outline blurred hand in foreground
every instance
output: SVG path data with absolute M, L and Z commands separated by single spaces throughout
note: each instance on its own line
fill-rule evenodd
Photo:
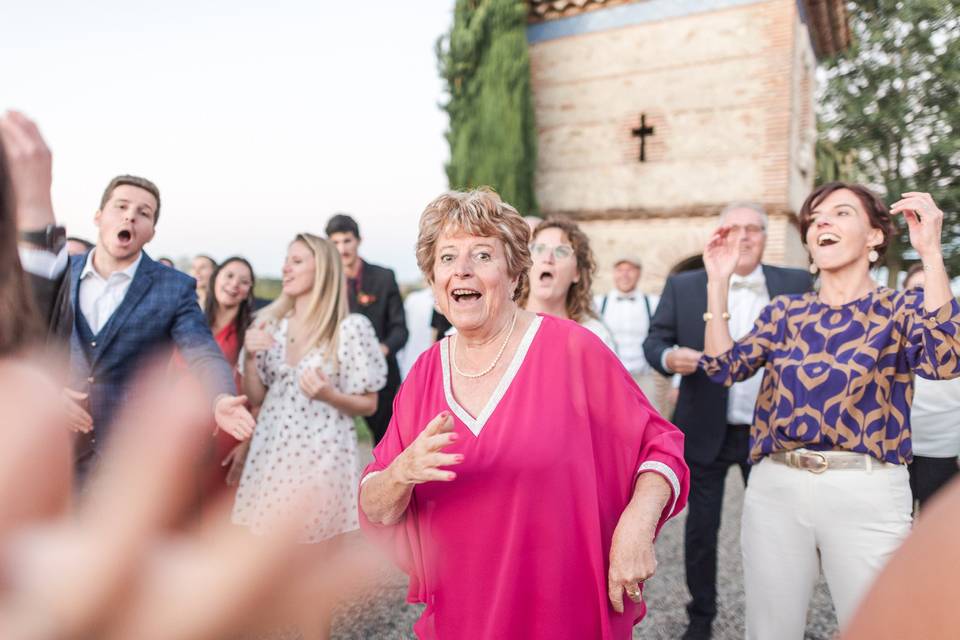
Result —
M 886 565 L 861 603 L 853 619 L 840 636 L 844 640 L 900 640 L 906 638 L 922 638 L 926 640 L 951 640 L 957 637 L 960 626 L 960 610 L 957 606 L 960 590 L 952 567 L 960 566 L 960 545 L 957 541 L 957 532 L 960 527 L 960 481 L 955 480 L 941 491 L 923 510 L 912 532 Z
M 85 487 L 75 509 L 71 510 L 72 449 L 62 404 L 46 401 L 59 393 L 56 386 L 40 368 L 22 361 L 0 361 L 0 436 L 5 444 L 0 450 L 0 638 L 7 640 L 64 640 L 96 637 L 103 640 L 197 640 L 280 626 L 309 616 L 318 603 L 352 595 L 381 570 L 382 558 L 357 544 L 340 545 L 340 553 L 316 553 L 317 546 L 293 544 L 298 522 L 277 522 L 273 536 L 257 537 L 229 522 L 229 504 L 218 505 L 215 518 L 206 513 L 184 527 L 183 520 L 192 502 L 194 473 L 208 438 L 208 401 L 200 388 L 178 384 L 175 396 L 165 385 L 162 369 L 144 379 L 139 398 L 116 424 L 102 464 Z

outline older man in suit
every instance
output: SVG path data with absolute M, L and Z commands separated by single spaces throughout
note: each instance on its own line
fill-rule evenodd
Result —
M 707 277 L 703 270 L 677 274 L 668 278 L 644 345 L 646 360 L 663 375 L 682 374 L 673 421 L 685 434 L 685 458 L 692 474 L 685 534 L 685 558 L 686 578 L 692 601 L 688 604 L 689 625 L 683 639 L 696 640 L 710 637 L 712 622 L 716 614 L 717 537 L 720 524 L 725 478 L 731 465 L 739 465 L 745 484 L 748 476 L 748 436 L 761 379 L 761 374 L 728 388 L 711 383 L 697 366 L 704 344 L 705 314 L 707 307 Z M 729 299 L 730 329 L 735 340 L 748 332 L 764 307 L 777 295 L 809 291 L 811 276 L 803 270 L 781 268 L 760 264 L 766 241 L 767 215 L 761 206 L 750 203 L 733 203 L 722 210 L 720 224 L 732 225 L 739 238 L 740 256 L 735 274 L 731 279 Z
M 361 238 L 358 224 L 351 216 L 338 214 L 330 218 L 325 229 L 326 235 L 335 245 L 340 255 L 347 280 L 348 301 L 351 313 L 359 313 L 367 317 L 373 325 L 388 365 L 387 385 L 378 392 L 378 403 L 376 412 L 365 420 L 372 431 L 375 445 L 383 437 L 392 416 L 393 401 L 401 382 L 401 378 L 397 355 L 407 342 L 408 334 L 402 297 L 393 270 L 366 262 L 358 254 Z
M 27 271 L 50 282 L 61 292 L 68 283 L 67 295 L 60 295 L 47 316 L 59 325 L 70 322 L 70 376 L 66 395 L 71 428 L 77 432 L 77 462 L 79 475 L 84 477 L 96 461 L 118 411 L 129 401 L 136 374 L 151 358 L 176 347 L 212 394 L 216 424 L 239 439 L 249 438 L 255 422 L 244 406 L 244 398 L 235 396 L 232 371 L 222 355 L 197 304 L 193 278 L 156 264 L 142 249 L 153 238 L 160 209 L 159 189 L 149 180 L 133 176 L 117 176 L 107 186 L 94 219 L 100 231 L 96 247 L 86 254 L 71 256 L 67 265 L 64 249 L 43 240 L 55 227 L 51 208 L 43 229 L 25 229 L 42 221 L 37 216 L 21 225 L 21 258 Z

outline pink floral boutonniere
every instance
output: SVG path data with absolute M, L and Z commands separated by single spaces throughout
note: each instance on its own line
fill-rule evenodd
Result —
M 362 306 L 368 306 L 376 301 L 376 296 L 360 291 L 357 296 L 358 303 Z

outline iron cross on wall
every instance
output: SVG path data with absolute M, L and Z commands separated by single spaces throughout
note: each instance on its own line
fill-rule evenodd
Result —
M 640 127 L 632 129 L 632 136 L 639 137 L 640 141 L 639 162 L 645 162 L 645 137 L 654 135 L 654 128 L 646 125 L 645 118 L 645 114 L 641 114 Z

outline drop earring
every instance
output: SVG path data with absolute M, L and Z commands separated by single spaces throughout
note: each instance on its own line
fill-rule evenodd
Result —
M 809 272 L 813 275 L 816 275 L 818 271 L 818 267 L 815 263 L 811 263 L 808 268 Z
M 879 256 L 878 252 L 874 249 L 871 249 L 869 253 L 868 254 L 868 259 L 871 264 L 875 263 L 879 260 Z

